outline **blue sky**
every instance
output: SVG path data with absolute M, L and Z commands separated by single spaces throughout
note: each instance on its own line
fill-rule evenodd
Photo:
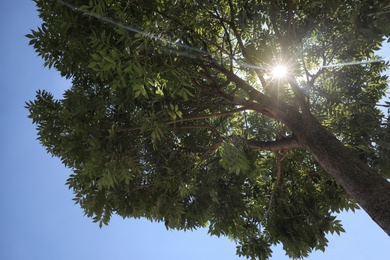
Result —
M 105 259 L 164 260 L 194 259 L 211 260 L 221 259 L 225 260 L 242 259 L 235 255 L 235 245 L 226 238 L 210 237 L 205 229 L 191 232 L 167 231 L 163 225 L 142 220 L 124 219 L 114 217 L 109 226 L 101 229 L 89 219 L 83 216 L 82 210 L 78 206 L 73 204 L 71 191 L 64 185 L 70 171 L 62 166 L 59 160 L 48 155 L 36 140 L 35 128 L 27 117 L 27 112 L 24 108 L 24 102 L 34 98 L 36 89 L 47 89 L 59 97 L 64 89 L 69 87 L 69 83 L 62 79 L 56 71 L 43 68 L 41 59 L 37 57 L 24 35 L 28 33 L 30 28 L 35 28 L 40 24 L 33 1 L 27 0 L 3 1 L 0 13 L 0 21 L 2 25 L 0 72 L 2 83 L 0 87 L 0 221 L 0 260 L 90 259 L 101 260 Z M 360 260 L 389 258 L 389 238 L 362 210 L 357 213 L 344 213 L 340 215 L 347 233 L 340 236 L 329 236 L 330 244 L 325 253 L 319 252 L 314 253 L 307 259 L 349 259 Z M 272 259 L 288 259 L 280 248 L 276 248 Z M 386 59 L 390 60 L 390 46 L 386 45 L 387 50 L 381 53 Z

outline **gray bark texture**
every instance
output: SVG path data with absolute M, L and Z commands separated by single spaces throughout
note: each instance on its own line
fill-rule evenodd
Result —
M 374 171 L 367 165 L 353 155 L 350 150 L 346 147 L 321 125 L 311 113 L 299 113 L 296 111 L 290 111 L 284 120 L 286 124 L 293 132 L 297 141 L 303 148 L 307 149 L 328 174 L 332 176 L 338 184 L 342 186 L 346 191 L 368 214 L 390 237 L 390 182 L 386 179 Z

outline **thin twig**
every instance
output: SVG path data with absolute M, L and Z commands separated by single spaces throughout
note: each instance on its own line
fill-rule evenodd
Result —
M 220 113 L 217 113 L 199 116 L 191 116 L 184 118 L 176 120 L 171 120 L 164 122 L 164 124 L 169 125 L 183 122 L 190 121 L 205 119 L 219 117 L 221 117 L 229 115 L 246 110 L 246 108 L 245 107 L 242 107 L 228 111 Z M 117 132 L 128 132 L 142 129 L 142 127 L 130 127 L 128 128 L 122 128 L 117 130 Z
M 284 151 L 281 155 L 279 152 L 275 151 L 274 153 L 277 164 L 277 178 L 275 182 L 274 187 L 272 191 L 269 203 L 268 208 L 264 215 L 264 219 L 268 217 L 270 211 L 273 205 L 277 188 L 279 188 L 280 182 L 282 177 L 281 168 L 281 163 L 285 157 L 287 153 L 287 151 Z
M 249 55 L 241 37 L 241 36 L 238 31 L 236 25 L 234 21 L 234 14 L 235 16 L 233 5 L 231 1 L 232 0 L 229 0 L 229 4 L 231 17 L 230 25 L 237 40 L 238 44 L 240 47 L 242 51 L 242 54 L 249 64 L 255 65 L 253 60 Z M 266 82 L 261 71 L 258 69 L 254 69 L 254 70 L 264 89 L 266 89 L 268 84 Z

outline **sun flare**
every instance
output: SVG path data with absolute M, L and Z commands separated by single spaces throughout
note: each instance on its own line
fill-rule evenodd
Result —
M 287 72 L 287 67 L 282 65 L 279 65 L 275 67 L 271 70 L 271 73 L 274 79 L 275 78 L 282 78 L 286 76 L 288 71 Z

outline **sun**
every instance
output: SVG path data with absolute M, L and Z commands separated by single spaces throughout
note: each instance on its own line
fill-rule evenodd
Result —
M 271 69 L 271 73 L 274 79 L 275 78 L 283 78 L 287 75 L 288 71 L 286 66 L 282 65 L 278 65 Z

